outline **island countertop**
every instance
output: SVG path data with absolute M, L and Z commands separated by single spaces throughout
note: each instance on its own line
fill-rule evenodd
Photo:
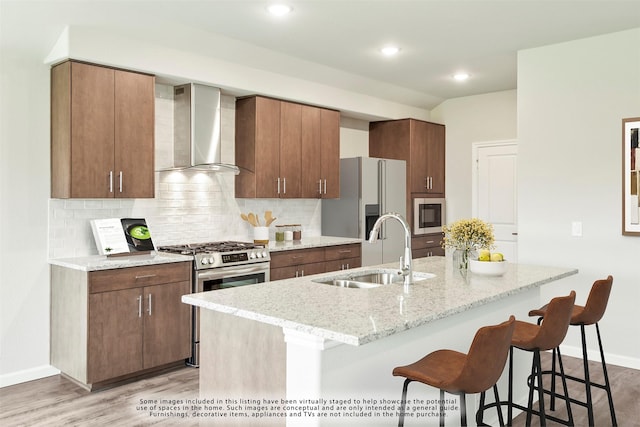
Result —
M 412 284 L 406 293 L 402 284 L 390 284 L 368 289 L 341 288 L 312 281 L 321 277 L 335 275 L 346 272 L 336 272 L 187 295 L 182 296 L 182 302 L 203 308 L 277 326 L 327 339 L 352 345 L 361 345 L 477 307 L 577 273 L 578 269 L 518 264 L 509 264 L 506 274 L 499 277 L 477 275 L 471 272 L 463 273 L 453 268 L 451 259 L 444 257 L 427 257 L 413 260 L 413 271 L 418 272 L 433 273 L 435 277 Z M 398 268 L 397 262 L 373 267 L 365 267 L 349 270 L 354 276 L 363 270 L 375 268 Z

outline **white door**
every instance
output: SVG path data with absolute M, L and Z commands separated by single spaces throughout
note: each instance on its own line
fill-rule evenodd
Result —
M 473 216 L 481 219 L 492 224 L 494 228 L 496 251 L 503 253 L 506 259 L 513 262 L 517 262 L 517 141 L 500 141 L 498 142 L 474 143 L 472 147 L 473 151 L 473 199 L 472 204 Z

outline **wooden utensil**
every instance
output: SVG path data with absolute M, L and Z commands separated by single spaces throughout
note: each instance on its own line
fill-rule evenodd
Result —
M 243 220 L 247 222 L 249 222 L 249 220 L 246 214 L 242 213 L 240 214 L 242 215 L 240 215 Z
M 276 219 L 272 217 L 272 211 L 268 210 L 267 212 L 266 210 L 264 217 L 265 215 L 266 226 L 268 226 Z
M 255 227 L 258 226 L 257 220 L 255 214 L 251 213 L 249 213 L 248 216 L 248 222 Z

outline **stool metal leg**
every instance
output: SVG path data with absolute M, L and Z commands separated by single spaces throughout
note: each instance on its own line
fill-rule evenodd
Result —
M 617 421 L 613 401 L 611 389 L 607 371 L 604 353 L 598 323 L 595 324 L 599 346 L 602 365 L 605 383 L 605 389 L 607 393 L 612 422 L 612 426 L 617 426 Z
M 466 409 L 466 397 L 465 393 L 461 393 L 460 396 L 460 410 L 461 426 L 465 427 L 467 426 Z
M 510 426 L 512 425 L 513 413 L 513 346 L 511 346 L 509 350 L 509 355 L 508 390 L 507 415 L 507 425 Z
M 590 380 L 587 353 L 586 340 L 585 329 L 585 325 L 581 323 L 580 327 L 581 331 L 582 345 L 583 358 L 584 372 L 585 385 L 586 395 L 586 400 L 588 415 L 588 421 L 590 426 L 594 426 L 594 419 Z
M 566 404 L 566 408 L 568 416 L 567 425 L 572 426 L 574 425 L 572 413 L 568 391 L 567 383 L 562 361 L 561 355 L 559 347 L 553 351 L 557 351 L 558 363 L 560 370 L 564 396 Z M 555 398 L 555 388 L 551 395 L 553 400 Z M 552 377 L 555 377 L 555 369 L 552 373 Z
M 399 418 L 398 427 L 403 427 L 404 425 L 404 416 L 406 408 L 406 400 L 407 390 L 409 383 L 413 381 L 409 379 L 405 379 L 402 392 L 401 403 L 400 414 Z
M 540 426 L 546 426 L 546 417 L 544 403 L 544 393 L 542 379 L 542 373 L 540 355 L 540 351 L 536 349 L 534 352 L 534 363 L 536 371 L 537 384 L 539 403 L 539 408 Z
M 440 407 L 439 416 L 439 423 L 440 427 L 444 427 L 445 423 L 444 412 L 444 390 L 440 389 L 440 400 L 439 409 Z

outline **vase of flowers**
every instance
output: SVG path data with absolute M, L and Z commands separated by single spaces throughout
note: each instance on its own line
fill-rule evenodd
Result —
M 494 245 L 494 239 L 493 226 L 477 218 L 459 220 L 449 225 L 443 226 L 444 237 L 442 243 L 443 249 L 453 249 L 453 267 L 463 270 L 467 270 L 469 260 L 475 252 L 481 249 L 491 249 Z

